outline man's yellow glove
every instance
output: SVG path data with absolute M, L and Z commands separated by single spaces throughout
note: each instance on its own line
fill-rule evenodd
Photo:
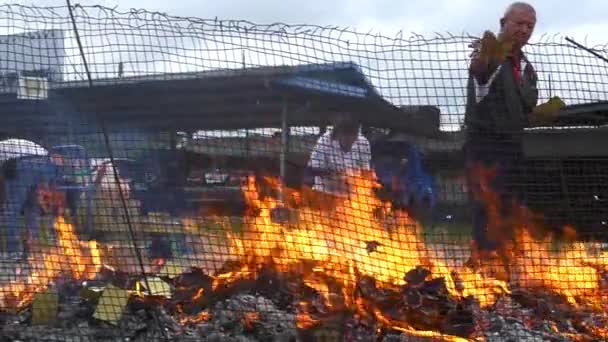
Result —
M 533 108 L 531 115 L 532 122 L 537 123 L 548 123 L 554 121 L 557 117 L 558 114 L 566 105 L 560 97 L 554 96 L 546 102 L 537 106 Z
M 487 65 L 499 65 L 509 57 L 512 55 L 512 44 L 499 38 L 491 31 L 485 31 L 481 39 L 478 40 L 471 45 L 475 50 L 474 54 L 479 58 L 481 62 Z

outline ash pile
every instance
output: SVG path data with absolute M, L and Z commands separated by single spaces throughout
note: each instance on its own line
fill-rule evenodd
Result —
M 180 274 L 136 276 L 105 269 L 92 281 L 78 281 L 59 279 L 45 291 L 35 294 L 27 305 L 11 310 L 5 308 L 0 316 L 2 327 L 1 341 L 226 341 L 243 342 L 266 341 L 464 341 L 474 339 L 490 341 L 596 341 L 605 339 L 608 316 L 604 313 L 576 308 L 565 299 L 554 294 L 517 289 L 499 299 L 494 305 L 482 309 L 474 297 L 458 297 L 449 293 L 443 278 L 431 278 L 428 270 L 420 266 L 404 275 L 405 285 L 388 289 L 379 287 L 373 278 L 361 276 L 352 290 L 340 286 L 340 281 L 328 275 L 322 278 L 328 292 L 323 293 L 300 273 L 279 272 L 270 265 L 259 266 L 230 263 L 218 274 L 231 276 L 211 276 L 196 268 L 185 269 Z

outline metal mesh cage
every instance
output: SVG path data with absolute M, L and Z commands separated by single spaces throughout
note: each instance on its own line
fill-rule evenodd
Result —
M 98 6 L 36 7 L 0 5 L 1 138 L 2 272 L 0 279 L 0 315 L 2 341 L 322 341 L 515 340 L 586 341 L 608 339 L 606 304 L 608 259 L 604 247 L 608 210 L 606 139 L 607 105 L 605 48 L 586 48 L 570 39 L 544 36 L 524 48 L 529 66 L 510 74 L 506 58 L 489 81 L 469 79 L 470 44 L 479 37 L 464 35 L 389 37 L 349 29 L 175 17 L 143 10 L 124 12 Z M 510 85 L 519 71 L 524 80 Z

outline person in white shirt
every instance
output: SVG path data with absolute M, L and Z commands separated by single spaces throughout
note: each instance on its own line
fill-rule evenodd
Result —
M 321 136 L 313 150 L 307 168 L 309 173 L 314 175 L 313 190 L 329 193 L 335 195 L 344 195 L 349 193 L 348 184 L 346 181 L 346 175 L 348 171 L 370 170 L 371 151 L 369 142 L 361 133 L 359 124 L 350 113 L 340 113 L 333 118 L 333 127 Z

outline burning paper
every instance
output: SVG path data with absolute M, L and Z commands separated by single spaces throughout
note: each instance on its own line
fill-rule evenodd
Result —
M 165 263 L 158 273 L 159 276 L 163 276 L 168 278 L 171 279 L 175 278 L 182 274 L 186 272 L 188 267 L 184 265 L 182 265 L 177 262 L 173 260 L 172 260 Z
M 116 324 L 121 318 L 126 308 L 129 296 L 129 292 L 123 289 L 117 288 L 111 285 L 108 285 L 100 298 L 93 317 L 99 320 L 105 321 L 109 323 Z
M 137 284 L 137 289 L 138 294 L 144 294 L 154 296 L 159 296 L 163 297 L 170 298 L 172 294 L 172 290 L 170 285 L 161 279 L 157 277 L 148 276 L 141 280 Z M 141 291 L 142 286 L 146 291 Z
M 53 291 L 48 292 L 35 294 L 33 298 L 33 302 L 32 309 L 33 313 L 32 320 L 32 324 L 37 325 L 48 325 L 54 323 L 56 320 L 58 309 L 58 304 L 59 302 L 57 293 Z

